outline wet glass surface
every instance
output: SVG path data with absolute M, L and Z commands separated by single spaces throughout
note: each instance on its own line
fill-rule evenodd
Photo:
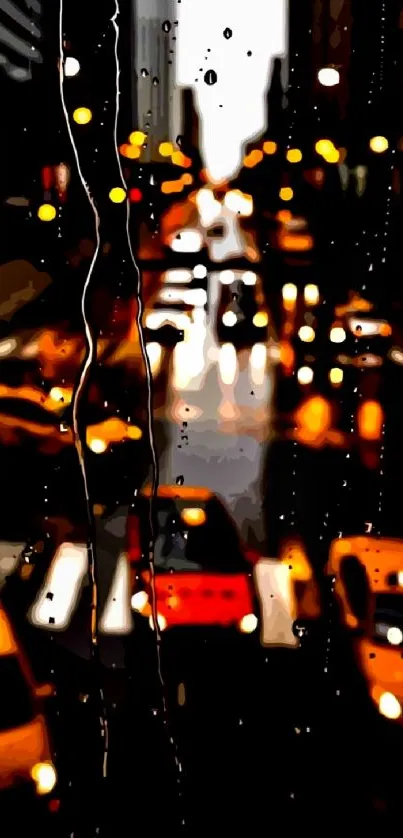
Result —
M 0 90 L 4 126 L 0 136 L 0 682 L 0 809 L 11 813 L 0 834 L 17 835 L 35 829 L 54 836 L 123 836 L 142 831 L 189 836 L 313 828 L 393 828 L 400 814 L 399 755 L 403 706 L 403 533 L 401 521 L 403 324 L 401 290 L 402 44 L 401 2 L 342 2 L 151 0 L 93 2 L 0 0 Z

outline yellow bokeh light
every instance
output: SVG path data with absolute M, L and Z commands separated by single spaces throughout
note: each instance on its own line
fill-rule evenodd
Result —
M 129 143 L 135 146 L 142 146 L 146 140 L 147 136 L 144 132 L 137 130 L 136 130 L 129 135 Z
M 165 194 L 169 194 L 181 192 L 184 185 L 181 177 L 180 179 L 171 181 L 166 181 L 162 182 L 161 187 L 161 192 Z
M 263 149 L 264 153 L 268 155 L 272 155 L 276 153 L 277 149 L 277 144 L 273 141 L 265 141 L 263 144 Z
M 304 296 L 305 302 L 309 305 L 316 305 L 319 301 L 319 289 L 317 285 L 313 284 L 307 284 L 304 289 Z
M 50 761 L 48 762 L 42 762 L 34 765 L 31 771 L 31 775 L 36 785 L 36 791 L 38 795 L 42 795 L 47 794 L 52 791 L 57 781 L 57 776 L 56 769 Z
M 45 221 L 45 222 L 54 220 L 56 216 L 56 210 L 54 206 L 50 204 L 42 204 L 38 209 L 37 213 L 38 217 L 41 221 Z
M 80 107 L 75 109 L 73 113 L 73 119 L 77 124 L 82 125 L 88 124 L 92 119 L 92 113 L 90 109 L 85 107 Z
M 298 149 L 289 149 L 286 154 L 286 159 L 291 163 L 299 163 L 302 159 L 302 152 Z
M 343 370 L 339 368 L 335 367 L 330 369 L 329 373 L 329 377 L 330 381 L 333 385 L 338 385 L 342 383 L 344 375 Z
M 259 328 L 267 326 L 268 322 L 268 315 L 265 311 L 260 311 L 255 314 L 252 321 L 254 326 Z
M 190 167 L 192 162 L 191 159 L 184 154 L 180 151 L 173 151 L 171 158 L 173 164 L 186 168 Z
M 369 144 L 372 151 L 376 153 L 383 153 L 388 149 L 389 145 L 387 138 L 383 136 L 375 136 L 370 139 Z
M 251 168 L 260 163 L 263 159 L 263 152 L 258 149 L 253 149 L 249 154 L 245 156 L 243 163 L 246 168 Z
M 130 144 L 123 144 L 120 148 L 120 153 L 125 157 L 129 159 L 139 159 L 141 152 L 140 148 L 134 145 Z
M 333 150 L 334 146 L 333 142 L 328 139 L 321 139 L 316 142 L 315 147 L 315 151 L 321 156 L 329 154 Z
M 142 438 L 142 432 L 140 428 L 134 425 L 129 425 L 127 429 L 127 438 L 131 439 L 132 440 L 138 440 Z
M 107 444 L 104 440 L 95 438 L 89 441 L 87 440 L 89 447 L 93 453 L 98 453 L 96 454 L 104 453 L 107 449 Z
M 306 325 L 303 325 L 299 330 L 298 334 L 301 341 L 306 342 L 312 342 L 315 338 L 315 333 L 314 329 L 310 326 Z
M 288 201 L 292 200 L 294 194 L 292 188 L 290 187 L 281 187 L 279 195 L 280 199 L 284 201 Z
M 282 289 L 282 296 L 284 301 L 291 302 L 296 302 L 298 290 L 296 285 L 292 283 L 286 283 Z
M 339 151 L 335 148 L 334 148 L 326 154 L 322 155 L 327 163 L 338 163 L 340 159 L 340 155 Z
M 126 197 L 126 191 L 121 187 L 115 187 L 110 190 L 109 195 L 110 200 L 114 203 L 121 203 L 125 201 Z
M 184 173 L 181 178 L 182 183 L 185 185 L 191 185 L 193 182 L 193 176 L 189 173 Z
M 206 514 L 202 508 L 198 507 L 193 508 L 190 507 L 182 509 L 181 513 L 181 517 L 185 523 L 189 526 L 198 526 L 204 524 L 206 520 Z
M 172 143 L 168 142 L 161 142 L 159 146 L 159 154 L 164 157 L 168 157 L 171 156 L 174 150 Z

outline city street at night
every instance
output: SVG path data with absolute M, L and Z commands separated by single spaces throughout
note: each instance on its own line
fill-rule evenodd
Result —
M 403 713 L 403 530 L 399 496 L 403 463 L 403 299 L 401 291 L 403 20 L 402 0 L 214 0 L 0 1 L 0 82 L 4 127 L 0 140 L 0 457 L 0 836 L 37 834 L 54 838 L 124 838 L 129 835 L 222 836 L 312 833 L 393 833 L 400 820 L 400 754 Z

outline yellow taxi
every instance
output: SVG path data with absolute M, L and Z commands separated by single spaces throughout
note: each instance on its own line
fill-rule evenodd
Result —
M 327 571 L 334 581 L 334 591 L 340 604 L 342 621 L 353 634 L 353 642 L 355 657 L 367 684 L 369 693 L 380 714 L 386 718 L 402 723 L 403 719 L 403 541 L 367 535 L 336 539 L 331 546 Z
M 42 699 L 52 694 L 52 687 L 48 684 L 36 686 L 29 665 L 23 654 L 6 613 L 0 604 L 0 678 L 2 686 L 0 693 L 0 805 L 2 809 L 12 797 L 18 803 L 20 791 L 24 799 L 42 798 L 49 802 L 49 796 L 55 788 L 57 781 L 56 769 L 52 761 L 47 727 L 40 703 Z M 49 809 L 55 810 L 52 804 Z

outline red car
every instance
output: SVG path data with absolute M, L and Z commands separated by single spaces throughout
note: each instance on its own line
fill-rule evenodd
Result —
M 160 630 L 181 626 L 211 626 L 234 627 L 245 633 L 253 633 L 258 625 L 257 609 L 252 580 L 252 564 L 260 558 L 258 554 L 245 548 L 239 536 L 236 526 L 219 498 L 206 489 L 177 486 L 160 486 L 152 504 L 153 514 L 156 526 L 154 554 L 156 609 Z M 150 571 L 147 559 L 151 491 L 146 489 L 138 499 L 134 515 L 130 515 L 128 524 L 129 558 L 135 573 L 132 601 L 133 610 L 148 618 L 153 626 L 153 595 Z

